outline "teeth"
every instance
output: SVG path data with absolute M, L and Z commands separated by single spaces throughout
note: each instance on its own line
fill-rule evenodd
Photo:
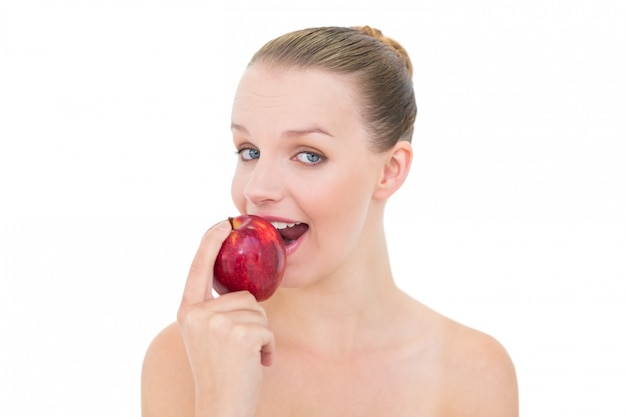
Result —
M 297 224 L 301 224 L 297 222 L 293 223 L 277 222 L 272 221 L 271 224 L 277 229 L 284 229 L 286 228 L 295 226 Z

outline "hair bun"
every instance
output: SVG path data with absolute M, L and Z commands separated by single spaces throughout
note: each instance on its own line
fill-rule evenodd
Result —
M 409 56 L 406 50 L 398 42 L 393 39 L 386 36 L 378 29 L 367 26 L 361 26 L 352 28 L 362 32 L 372 37 L 377 39 L 392 49 L 404 62 L 408 71 L 410 76 L 412 76 L 413 67 Z

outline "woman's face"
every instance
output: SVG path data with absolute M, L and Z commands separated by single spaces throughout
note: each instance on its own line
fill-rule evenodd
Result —
M 342 272 L 362 262 L 363 252 L 359 250 L 367 236 L 369 224 L 378 224 L 370 217 L 374 191 L 384 166 L 384 153 L 374 153 L 368 147 L 368 137 L 358 111 L 360 107 L 349 77 L 317 70 L 273 69 L 257 65 L 247 69 L 241 80 L 235 97 L 232 114 L 232 126 L 233 138 L 239 157 L 231 188 L 233 201 L 240 212 L 260 215 L 275 223 L 286 239 L 288 261 L 283 285 L 289 287 L 301 286 L 323 277 Z

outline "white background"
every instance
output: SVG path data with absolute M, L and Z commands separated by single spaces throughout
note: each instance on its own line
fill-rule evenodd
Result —
M 626 3 L 618 1 L 404 1 L 230 2 L 110 0 L 0 1 L 0 416 L 138 416 L 140 367 L 147 344 L 161 328 L 174 320 L 188 266 L 204 229 L 234 212 L 228 191 L 235 156 L 230 142 L 229 115 L 234 89 L 248 58 L 266 41 L 289 30 L 322 25 L 372 25 L 400 41 L 413 57 L 419 111 L 414 142 L 416 158 L 407 184 L 389 203 L 387 224 L 394 268 L 398 283 L 416 298 L 448 316 L 496 336 L 510 352 L 518 371 L 523 416 L 626 416 L 624 292 L 626 273 L 626 30 Z

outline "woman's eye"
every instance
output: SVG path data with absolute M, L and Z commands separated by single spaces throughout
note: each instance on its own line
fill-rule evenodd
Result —
M 244 148 L 239 150 L 239 154 L 242 160 L 247 160 L 258 159 L 260 156 L 260 151 L 256 149 L 250 148 Z
M 306 164 L 313 165 L 320 163 L 323 159 L 324 158 L 320 155 L 312 152 L 301 152 L 296 155 L 296 159 L 301 162 Z

